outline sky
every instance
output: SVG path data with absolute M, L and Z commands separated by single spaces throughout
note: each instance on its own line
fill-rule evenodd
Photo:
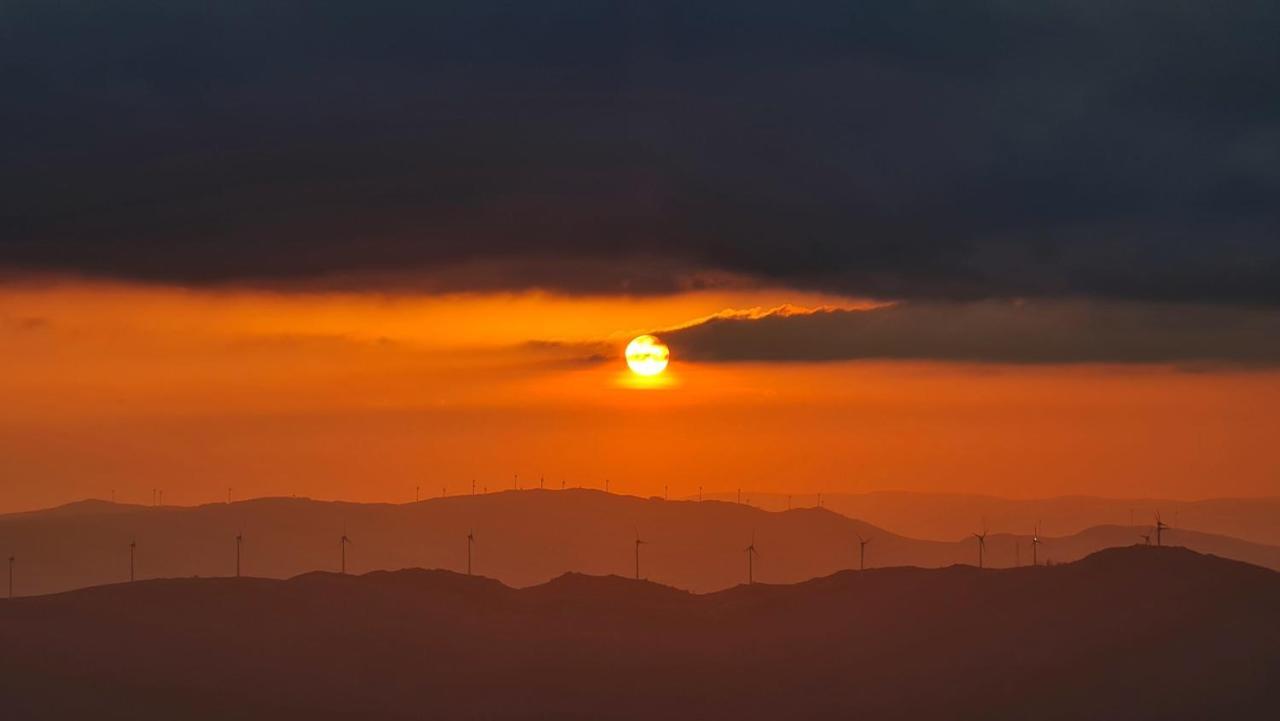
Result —
M 827 2 L 410 2 L 208 4 L 127 0 L 116 3 L 9 2 L 0 8 L 0 192 L 0 512 L 94 496 L 148 502 L 155 487 L 175 504 L 268 494 L 380 500 L 526 484 L 602 486 L 645 495 L 745 488 L 794 493 L 908 489 L 1034 497 L 1065 494 L 1182 497 L 1280 494 L 1280 205 L 1280 15 L 1273 3 L 1009 2 L 1004 0 Z M 621 349 L 638 333 L 657 333 L 672 349 L 669 371 L 647 383 L 627 373 Z

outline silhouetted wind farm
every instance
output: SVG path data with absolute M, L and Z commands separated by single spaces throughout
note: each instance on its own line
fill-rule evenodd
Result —
M 875 538 L 876 566 L 938 567 L 959 564 L 1001 569 L 1018 565 L 1020 546 L 1030 544 L 1033 564 L 1041 565 L 1044 545 L 1051 540 L 1056 562 L 1067 562 L 1104 548 L 1139 543 L 1145 529 L 1126 526 L 1099 526 L 1074 535 L 1046 538 L 1038 525 L 1026 536 L 991 531 L 948 542 L 914 539 L 812 505 L 771 512 L 743 503 L 645 498 L 583 489 L 549 490 L 535 488 L 490 494 L 454 495 L 401 505 L 328 502 L 289 498 L 252 499 L 193 507 L 152 508 L 90 501 L 50 510 L 0 516 L 0 542 L 24 557 L 22 593 L 38 594 L 118 581 L 110 548 L 129 545 L 129 579 L 143 577 L 137 561 L 138 539 L 147 540 L 145 578 L 229 575 L 225 539 L 236 538 L 236 564 L 243 575 L 243 539 L 253 537 L 253 576 L 281 578 L 333 567 L 329 549 L 339 541 L 339 571 L 349 570 L 351 540 L 360 540 L 360 569 L 458 568 L 457 540 L 466 540 L 463 569 L 474 573 L 475 525 L 485 527 L 488 544 L 484 574 L 516 586 L 536 585 L 569 571 L 606 575 L 624 569 L 672 586 L 704 593 L 759 580 L 757 556 L 751 558 L 746 579 L 732 559 L 745 551 L 734 539 L 764 533 L 769 539 L 769 582 L 792 583 L 849 569 L 849 547 L 858 544 L 857 568 L 867 568 L 869 539 Z M 1280 549 L 1181 528 L 1178 539 L 1181 546 L 1280 569 Z M 664 543 L 637 549 L 638 527 L 646 528 L 645 542 L 660 536 Z M 334 527 L 350 527 L 350 534 L 328 535 Z M 611 548 L 628 547 L 633 552 L 620 558 Z

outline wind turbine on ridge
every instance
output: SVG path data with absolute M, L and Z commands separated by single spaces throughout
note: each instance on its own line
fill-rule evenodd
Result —
M 870 538 L 865 539 L 858 533 L 859 545 L 859 557 L 860 563 L 859 570 L 865 570 L 865 547 L 874 539 Z
M 235 536 L 236 552 L 235 575 L 237 578 L 241 577 L 241 549 L 243 537 L 241 531 Z
M 1170 528 L 1170 526 L 1162 521 L 1160 513 L 1156 511 L 1155 518 L 1155 524 L 1154 529 L 1157 541 L 1157 546 L 1162 546 L 1162 533 L 1166 530 Z
M 635 542 L 635 576 L 636 580 L 640 580 L 640 547 L 648 543 L 648 542 L 641 539 L 637 527 L 636 531 Z
M 14 589 L 14 574 L 15 556 L 11 554 L 8 559 L 8 598 L 12 600 Z
M 346 535 L 345 530 L 340 540 L 341 556 L 341 572 L 344 576 L 346 573 L 346 560 L 345 562 L 346 555 L 345 553 L 347 545 L 352 543 L 351 539 Z
M 130 582 L 132 583 L 135 579 L 135 562 L 136 538 L 132 538 L 129 546 L 130 552 Z
M 1039 524 L 1037 522 L 1034 528 L 1032 541 L 1033 559 L 1033 566 L 1038 565 L 1038 546 L 1041 542 L 1038 533 Z
M 755 545 L 755 535 L 753 531 L 751 542 L 745 549 L 748 559 L 748 584 L 751 585 L 754 583 L 754 577 L 753 568 L 754 558 L 759 555 Z
M 981 569 L 984 567 L 984 562 L 985 540 L 988 534 L 985 528 L 981 534 L 975 533 L 972 535 L 978 540 L 978 568 Z
M 466 573 L 468 576 L 472 575 L 472 548 L 475 542 L 475 537 L 473 531 L 469 529 L 467 536 L 467 554 Z

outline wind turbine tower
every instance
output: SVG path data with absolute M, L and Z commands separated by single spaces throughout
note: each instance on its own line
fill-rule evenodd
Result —
M 859 557 L 860 563 L 859 570 L 865 570 L 865 546 L 870 543 L 872 539 L 870 538 L 864 539 L 859 534 Z
M 10 555 L 8 559 L 8 598 L 12 600 L 14 593 L 14 574 L 15 556 Z
M 748 584 L 751 585 L 754 583 L 754 569 L 753 565 L 755 557 L 759 555 L 754 543 L 754 533 L 750 544 L 745 550 L 748 560 Z
M 235 575 L 237 578 L 241 577 L 241 559 L 242 533 L 237 533 L 235 540 L 236 556 L 235 571 Z
M 466 572 L 468 576 L 472 575 L 472 548 L 475 542 L 475 537 L 473 531 L 469 530 L 467 537 L 467 555 Z
M 346 573 L 345 551 L 347 546 L 351 543 L 351 539 L 344 532 L 340 539 L 341 559 L 341 573 L 345 575 Z
M 641 539 L 637 528 L 636 532 L 635 543 L 635 576 L 636 580 L 640 580 L 641 577 L 640 572 L 640 547 L 648 542 Z
M 1033 566 L 1038 565 L 1038 546 L 1041 542 L 1038 535 L 1038 522 L 1033 531 L 1032 545 L 1033 555 Z
M 1155 518 L 1155 524 L 1154 528 L 1157 541 L 1157 546 L 1162 546 L 1162 533 L 1170 527 L 1163 522 L 1159 513 L 1157 511 Z
M 135 563 L 136 539 L 132 539 L 129 546 L 130 552 L 130 582 L 132 583 L 135 579 Z
M 987 535 L 987 531 L 985 530 L 980 534 L 976 533 L 972 535 L 978 540 L 978 568 L 982 569 L 984 566 L 985 539 Z

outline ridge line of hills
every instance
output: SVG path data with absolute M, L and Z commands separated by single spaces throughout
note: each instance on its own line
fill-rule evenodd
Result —
M 945 542 L 908 538 L 824 508 L 797 508 L 788 512 L 769 512 L 749 505 L 712 501 L 669 501 L 574 489 L 563 491 L 516 491 L 432 499 L 410 504 L 366 504 L 285 498 L 251 500 L 191 507 L 132 507 L 92 502 L 42 513 L 0 517 L 0 554 L 18 557 L 17 594 L 35 595 L 126 580 L 129 576 L 129 543 L 136 541 L 136 578 L 234 575 L 236 535 L 243 534 L 242 565 L 245 575 L 285 578 L 314 570 L 339 570 L 339 539 L 345 532 L 352 540 L 345 553 L 352 572 L 413 567 L 465 570 L 468 532 L 478 537 L 472 549 L 475 571 L 514 586 L 536 585 L 570 570 L 593 575 L 635 575 L 635 534 L 643 535 L 640 576 L 700 593 L 731 587 L 747 580 L 746 544 L 755 536 L 760 555 L 753 564 L 757 580 L 787 584 L 859 566 L 858 538 L 871 539 L 865 548 L 866 567 L 977 565 L 978 549 L 974 538 Z M 983 565 L 999 567 L 1073 561 L 1103 548 L 1135 544 L 1145 529 L 1120 526 L 1099 526 L 1071 536 L 1044 536 L 1034 550 L 1028 535 L 990 533 L 985 542 Z M 1166 531 L 1164 542 L 1280 570 L 1280 548 L 1183 529 Z

